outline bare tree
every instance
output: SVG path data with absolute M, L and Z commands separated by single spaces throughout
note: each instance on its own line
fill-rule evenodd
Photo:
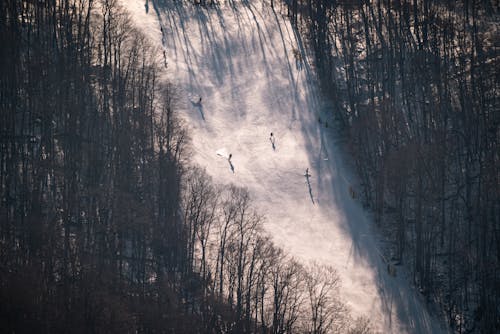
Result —
M 338 295 L 340 286 L 340 280 L 334 268 L 325 266 L 321 266 L 317 264 L 313 264 L 307 268 L 305 282 L 308 297 L 310 317 L 308 333 L 319 334 L 334 332 L 340 332 L 345 329 L 345 321 L 347 313 L 346 308 L 340 300 Z

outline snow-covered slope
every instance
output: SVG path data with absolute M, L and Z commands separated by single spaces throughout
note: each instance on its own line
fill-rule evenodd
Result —
M 302 261 L 314 260 L 334 266 L 338 271 L 342 280 L 342 297 L 350 307 L 354 315 L 364 315 L 370 318 L 373 326 L 382 333 L 433 333 L 441 331 L 436 321 L 429 316 L 418 295 L 402 277 L 389 276 L 370 228 L 371 221 L 358 202 L 351 197 L 349 189 L 353 177 L 342 159 L 335 142 L 335 130 L 323 123 L 329 107 L 320 100 L 313 74 L 298 37 L 287 19 L 259 1 L 233 1 L 234 7 L 222 3 L 219 7 L 207 8 L 171 0 L 150 2 L 145 7 L 144 0 L 123 0 L 136 22 L 154 43 L 166 50 L 169 79 L 178 86 L 181 107 L 190 126 L 195 162 L 204 167 L 217 183 L 231 183 L 249 188 L 259 212 L 266 215 L 265 228 L 277 244 Z M 224 155 L 232 153 L 232 169 Z M 274 149 L 270 138 L 272 131 L 275 143 Z M 311 177 L 304 177 L 307 167 Z M 317 121 L 321 115 L 322 125 Z

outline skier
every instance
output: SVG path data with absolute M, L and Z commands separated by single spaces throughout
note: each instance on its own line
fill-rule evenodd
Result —
M 304 176 L 307 178 L 308 178 L 312 175 L 310 174 L 309 173 L 308 168 L 306 168 L 306 172 Z
M 198 104 L 201 104 L 202 100 L 202 98 L 200 95 L 198 102 Z
M 230 166 L 232 172 L 234 173 L 234 167 L 231 161 L 232 156 L 231 152 L 228 157 L 228 162 Z

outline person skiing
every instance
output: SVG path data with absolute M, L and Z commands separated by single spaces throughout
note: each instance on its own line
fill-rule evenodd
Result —
M 274 138 L 272 131 L 270 134 L 270 138 L 269 138 L 271 142 L 273 150 L 275 150 L 275 136 Z
M 163 51 L 164 65 L 166 69 L 168 67 L 167 58 L 166 52 L 164 49 Z
M 198 104 L 201 104 L 202 100 L 202 98 L 200 95 L 198 102 Z
M 234 167 L 231 161 L 232 156 L 231 152 L 228 157 L 228 162 L 230 166 L 232 172 L 234 173 Z

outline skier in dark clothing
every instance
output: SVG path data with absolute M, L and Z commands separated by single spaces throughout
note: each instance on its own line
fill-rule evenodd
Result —
M 272 131 L 270 134 L 270 138 L 269 138 L 271 142 L 273 150 L 275 150 L 275 136 L 274 138 Z
M 309 170 L 310 169 L 306 168 L 306 172 L 305 172 L 304 176 L 307 178 L 311 177 L 311 174 L 309 174 Z
M 232 172 L 234 173 L 234 167 L 231 161 L 232 156 L 231 152 L 228 157 L 228 161 Z

